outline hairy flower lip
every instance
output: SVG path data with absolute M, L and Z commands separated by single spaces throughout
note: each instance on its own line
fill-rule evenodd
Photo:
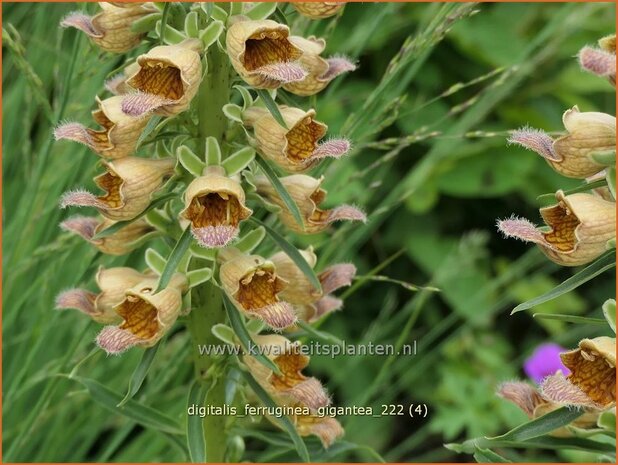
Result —
M 599 76 L 609 78 L 616 75 L 616 54 L 604 50 L 591 47 L 585 47 L 580 50 L 578 56 L 580 65 L 585 70 Z

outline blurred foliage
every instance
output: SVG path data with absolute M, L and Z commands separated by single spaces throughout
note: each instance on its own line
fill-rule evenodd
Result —
M 327 53 L 347 54 L 360 62 L 359 71 L 333 82 L 313 103 L 332 134 L 350 135 L 356 150 L 346 162 L 329 165 L 325 171 L 330 203 L 353 202 L 364 207 L 371 217 L 367 228 L 340 226 L 333 237 L 295 238 L 297 245 L 316 244 L 322 263 L 338 260 L 355 262 L 362 276 L 398 253 L 379 274 L 410 283 L 440 287 L 441 292 L 411 292 L 392 283 L 368 281 L 346 293 L 346 307 L 321 326 L 349 343 L 418 342 L 418 355 L 385 360 L 378 357 L 313 357 L 311 372 L 325 383 L 337 405 L 367 405 L 427 403 L 429 417 L 340 417 L 346 431 L 345 441 L 325 453 L 314 439 L 307 441 L 314 460 L 375 461 L 371 452 L 353 444 L 368 445 L 392 461 L 436 461 L 471 460 L 442 447 L 443 443 L 503 432 L 523 422 L 525 416 L 495 396 L 495 385 L 501 381 L 523 376 L 521 362 L 538 344 L 549 339 L 568 347 L 600 330 L 596 327 L 534 320 L 529 312 L 508 316 L 515 304 L 544 292 L 574 272 L 551 265 L 536 251 L 518 242 L 502 240 L 495 231 L 494 219 L 516 213 L 536 220 L 539 194 L 575 186 L 557 175 L 535 154 L 505 144 L 507 131 L 527 124 L 551 131 L 561 131 L 561 112 L 577 103 L 583 111 L 615 112 L 614 95 L 605 83 L 580 71 L 574 57 L 579 49 L 614 30 L 615 4 L 505 3 L 475 5 L 473 15 L 459 7 L 436 4 L 355 4 L 348 4 L 342 16 L 312 24 L 285 9 L 294 31 L 328 37 Z M 96 259 L 107 265 L 144 266 L 139 252 L 120 258 L 100 257 L 88 245 L 58 230 L 57 223 L 68 214 L 56 208 L 62 191 L 92 182 L 93 156 L 86 148 L 51 142 L 51 130 L 57 122 L 69 118 L 85 122 L 103 82 L 123 61 L 99 51 L 76 32 L 57 29 L 58 22 L 75 4 L 3 4 L 3 144 L 4 204 L 3 447 L 5 461 L 100 461 L 128 462 L 186 461 L 184 446 L 171 436 L 146 429 L 100 408 L 76 382 L 55 376 L 69 371 L 91 351 L 97 327 L 74 314 L 53 311 L 54 294 L 65 288 L 90 284 Z M 182 421 L 192 373 L 185 330 L 180 324 L 161 350 L 137 400 Z M 608 275 L 543 306 L 542 311 L 600 316 L 602 302 L 614 292 L 614 277 Z M 261 429 L 239 427 L 250 461 L 290 461 L 298 460 L 287 437 L 264 422 Z M 79 371 L 122 393 L 141 354 L 133 351 L 114 359 L 99 353 L 84 361 Z M 509 459 L 529 461 L 576 460 L 582 455 L 523 450 Z M 93 10 L 93 5 L 80 4 L 77 9 Z M 384 83 L 393 68 L 395 78 Z

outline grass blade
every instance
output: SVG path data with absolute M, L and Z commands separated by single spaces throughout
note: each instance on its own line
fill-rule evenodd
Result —
M 280 417 L 273 417 L 273 421 L 277 423 L 284 431 L 286 431 L 292 440 L 300 457 L 303 462 L 311 462 L 308 451 L 304 442 L 297 432 L 293 424 L 287 416 L 282 416 Z M 267 407 L 275 408 L 276 404 L 257 382 L 249 372 L 241 371 L 242 375 L 254 392 Z
M 583 324 L 587 324 L 604 325 L 607 323 L 604 319 L 585 317 L 563 314 L 552 314 L 537 313 L 533 314 L 534 318 L 562 321 L 570 323 Z
M 181 261 L 184 255 L 188 250 L 192 242 L 193 238 L 191 231 L 191 227 L 187 226 L 171 253 L 167 261 L 166 266 L 161 275 L 155 293 L 159 292 L 166 287 Z
M 512 463 L 512 462 L 498 454 L 489 449 L 484 449 L 477 446 L 474 455 L 474 459 L 479 463 Z
M 256 157 L 256 161 L 282 200 L 290 211 L 296 222 L 302 227 L 304 227 L 304 222 L 300 211 L 297 205 L 279 179 L 277 175 L 270 165 L 262 157 Z
M 276 231 L 257 219 L 251 217 L 249 220 L 263 227 L 275 242 L 294 262 L 303 273 L 309 280 L 316 290 L 321 291 L 321 285 L 319 280 L 314 271 L 297 249 Z
M 134 371 L 130 380 L 127 393 L 117 407 L 122 407 L 137 394 L 151 367 L 159 347 L 161 343 L 160 342 L 155 345 L 145 350 L 138 365 Z
M 192 463 L 203 463 L 206 461 L 205 454 L 205 443 L 203 431 L 203 419 L 198 415 L 187 415 L 187 442 L 189 454 Z M 206 392 L 203 384 L 196 381 L 192 385 L 188 396 L 187 409 L 194 405 L 202 406 L 204 402 Z
M 262 89 L 255 89 L 255 90 L 273 117 L 283 128 L 288 129 L 288 127 L 276 103 L 273 99 L 268 90 Z
M 545 435 L 557 429 L 567 425 L 581 416 L 584 412 L 577 409 L 571 409 L 567 407 L 562 407 L 547 414 L 541 417 L 521 425 L 498 437 L 486 438 L 490 441 L 524 441 Z

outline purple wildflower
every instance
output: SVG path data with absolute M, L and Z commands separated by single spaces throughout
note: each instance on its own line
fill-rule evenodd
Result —
M 560 358 L 560 353 L 567 351 L 558 345 L 553 343 L 546 343 L 538 346 L 530 357 L 525 360 L 523 368 L 527 376 L 537 383 L 541 383 L 543 379 L 560 371 L 566 376 L 571 373 L 563 364 Z

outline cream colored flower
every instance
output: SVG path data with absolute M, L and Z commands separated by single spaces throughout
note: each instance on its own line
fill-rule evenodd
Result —
M 224 247 L 237 237 L 239 232 L 239 223 L 251 216 L 252 212 L 245 204 L 245 194 L 239 181 L 227 177 L 223 168 L 219 166 L 211 166 L 205 169 L 204 175 L 194 180 L 187 188 L 185 195 L 185 209 L 180 213 L 181 217 L 190 221 L 193 235 L 201 246 L 210 248 L 217 247 Z
M 115 96 L 104 100 L 96 98 L 98 109 L 92 112 L 93 118 L 102 128 L 97 130 L 87 128 L 79 123 L 66 123 L 59 126 L 55 129 L 54 134 L 56 140 L 66 139 L 81 143 L 87 146 L 103 158 L 116 159 L 126 157 L 134 154 L 140 136 L 148 121 L 147 118 L 130 116 L 124 113 L 121 108 L 123 97 Z
M 275 329 L 281 329 L 291 326 L 297 319 L 294 309 L 289 303 L 280 299 L 279 295 L 288 284 L 278 276 L 274 264 L 257 255 L 247 255 L 240 253 L 237 249 L 222 249 L 218 257 L 224 261 L 220 268 L 220 283 L 227 294 L 246 315 L 262 320 L 271 327 Z
M 325 448 L 329 448 L 336 440 L 344 435 L 344 430 L 338 421 L 334 418 L 328 416 L 308 415 L 297 415 L 292 418 L 292 420 L 300 436 L 306 436 L 314 435 L 318 437 Z
M 197 92 L 202 76 L 202 66 L 199 52 L 202 46 L 200 41 L 196 39 L 188 39 L 178 44 L 153 47 L 149 52 L 138 57 L 137 62 L 139 69 L 126 79 L 126 84 L 138 92 L 127 95 L 123 98 L 122 109 L 126 114 L 133 116 L 139 116 L 153 112 L 163 116 L 172 116 L 180 113 L 189 108 L 191 101 Z
M 279 252 L 269 258 L 275 265 L 279 276 L 290 284 L 281 293 L 281 298 L 295 306 L 300 318 L 305 321 L 312 322 L 318 319 L 327 313 L 342 308 L 343 302 L 330 295 L 334 291 L 351 284 L 356 272 L 355 266 L 351 264 L 336 264 L 329 267 L 317 275 L 321 285 L 321 291 L 316 290 L 306 276 L 288 255 L 283 252 Z M 309 249 L 299 251 L 310 266 L 314 269 L 317 258 L 311 247 Z
M 96 322 L 106 324 L 118 322 L 120 318 L 113 308 L 125 299 L 125 291 L 149 277 L 130 268 L 122 267 L 104 269 L 100 267 L 95 278 L 100 293 L 95 293 L 82 289 L 73 289 L 65 291 L 58 295 L 56 299 L 56 309 L 76 309 L 89 316 Z
M 256 177 L 256 186 L 258 193 L 281 208 L 279 218 L 288 228 L 298 233 L 313 234 L 323 231 L 333 222 L 345 220 L 354 221 L 366 221 L 366 215 L 357 208 L 349 205 L 344 205 L 331 209 L 322 210 L 319 205 L 325 200 L 327 192 L 320 187 L 324 177 L 317 179 L 304 175 L 291 175 L 279 179 L 297 205 L 300 211 L 304 221 L 303 227 L 297 224 L 293 216 L 277 193 L 265 177 Z
M 127 157 L 103 163 L 106 168 L 106 172 L 96 177 L 94 181 L 106 193 L 98 196 L 83 190 L 72 191 L 65 194 L 60 203 L 62 208 L 69 206 L 96 207 L 102 215 L 113 221 L 129 220 L 134 218 L 144 211 L 150 203 L 152 194 L 161 187 L 165 179 L 173 173 L 176 163 L 176 159 L 149 159 L 134 157 Z
M 296 10 L 301 14 L 311 19 L 321 19 L 333 16 L 341 10 L 345 4 L 345 2 L 295 2 L 293 4 Z
M 584 179 L 601 171 L 606 167 L 595 162 L 590 155 L 594 153 L 615 149 L 616 118 L 608 114 L 595 112 L 580 112 L 577 105 L 563 114 L 563 123 L 568 133 L 561 137 L 554 139 L 542 131 L 525 128 L 514 132 L 508 141 L 518 144 L 539 154 L 559 173 L 567 177 Z
M 131 76 L 140 70 L 140 65 L 136 62 L 132 62 L 121 72 L 110 78 L 111 79 L 106 80 L 104 85 L 106 89 L 110 92 L 115 95 L 120 95 L 129 93 L 134 92 L 134 89 L 129 86 L 126 81 Z
M 566 196 L 562 191 L 557 191 L 556 196 L 558 203 L 552 206 L 541 208 L 540 213 L 549 228 L 548 230 L 539 229 L 533 224 L 527 220 L 514 218 L 498 221 L 498 228 L 508 237 L 512 237 L 526 241 L 536 243 L 547 257 L 558 264 L 566 266 L 575 266 L 588 263 L 596 259 L 606 251 L 606 243 L 616 235 L 615 225 L 616 221 L 615 204 L 591 194 L 579 193 Z
M 313 410 L 330 405 L 330 399 L 322 385 L 316 378 L 303 375 L 302 371 L 309 363 L 310 358 L 302 354 L 298 343 L 293 343 L 281 335 L 272 335 L 260 336 L 254 336 L 254 340 L 259 347 L 255 350 L 265 355 L 279 368 L 281 375 L 276 374 L 250 355 L 245 355 L 242 360 L 249 368 L 254 378 L 273 398 L 278 405 L 293 405 L 299 403 Z
M 349 151 L 350 143 L 344 139 L 333 139 L 320 143 L 328 129 L 326 125 L 314 119 L 316 114 L 314 110 L 304 111 L 300 109 L 282 106 L 280 111 L 288 129 L 281 126 L 266 109 L 257 107 L 250 108 L 244 112 L 243 117 L 244 124 L 254 129 L 257 148 L 261 155 L 275 163 L 288 172 L 303 172 L 317 165 L 323 158 L 330 157 L 336 158 L 344 155 Z
M 166 288 L 159 292 L 155 293 L 158 281 L 155 277 L 145 279 L 126 291 L 123 300 L 114 306 L 114 310 L 123 321 L 117 326 L 106 326 L 97 337 L 97 344 L 109 354 L 119 354 L 134 346 L 150 347 L 156 344 L 170 328 L 176 320 L 181 310 L 182 304 L 182 294 L 188 290 L 188 282 L 184 275 L 176 273 Z
M 145 219 L 141 218 L 128 224 L 116 232 L 102 238 L 95 239 L 94 237 L 102 231 L 112 226 L 115 222 L 106 218 L 101 218 L 78 216 L 74 216 L 62 222 L 59 226 L 65 230 L 78 235 L 94 246 L 103 253 L 110 255 L 124 255 L 130 252 L 139 246 L 142 242 L 153 234 L 155 230 Z
M 277 88 L 286 83 L 302 80 L 308 74 L 298 62 L 303 52 L 289 40 L 289 28 L 272 20 L 238 20 L 228 28 L 226 40 L 227 52 L 233 67 L 243 80 L 253 87 L 261 89 L 272 89 Z
M 100 1 L 101 12 L 92 17 L 86 15 L 80 12 L 71 13 L 61 21 L 61 27 L 74 27 L 86 33 L 94 43 L 104 50 L 115 53 L 123 53 L 139 45 L 144 35 L 140 33 L 136 33 L 131 30 L 132 24 L 138 19 L 158 11 L 153 5 L 146 3 L 134 3 L 121 6 Z
M 562 372 L 544 379 L 541 387 L 543 396 L 560 405 L 571 405 L 604 409 L 614 405 L 616 401 L 616 339 L 608 337 L 581 340 L 578 349 L 561 354 L 562 363 L 572 372 L 565 378 Z
M 326 45 L 325 40 L 312 37 L 306 38 L 295 36 L 291 36 L 290 41 L 303 52 L 299 62 L 302 67 L 307 70 L 307 74 L 304 79 L 287 83 L 283 86 L 285 90 L 297 95 L 304 96 L 314 95 L 322 90 L 336 77 L 347 72 L 353 71 L 357 68 L 354 63 L 344 56 L 335 56 L 325 59 L 320 56 L 324 50 Z

